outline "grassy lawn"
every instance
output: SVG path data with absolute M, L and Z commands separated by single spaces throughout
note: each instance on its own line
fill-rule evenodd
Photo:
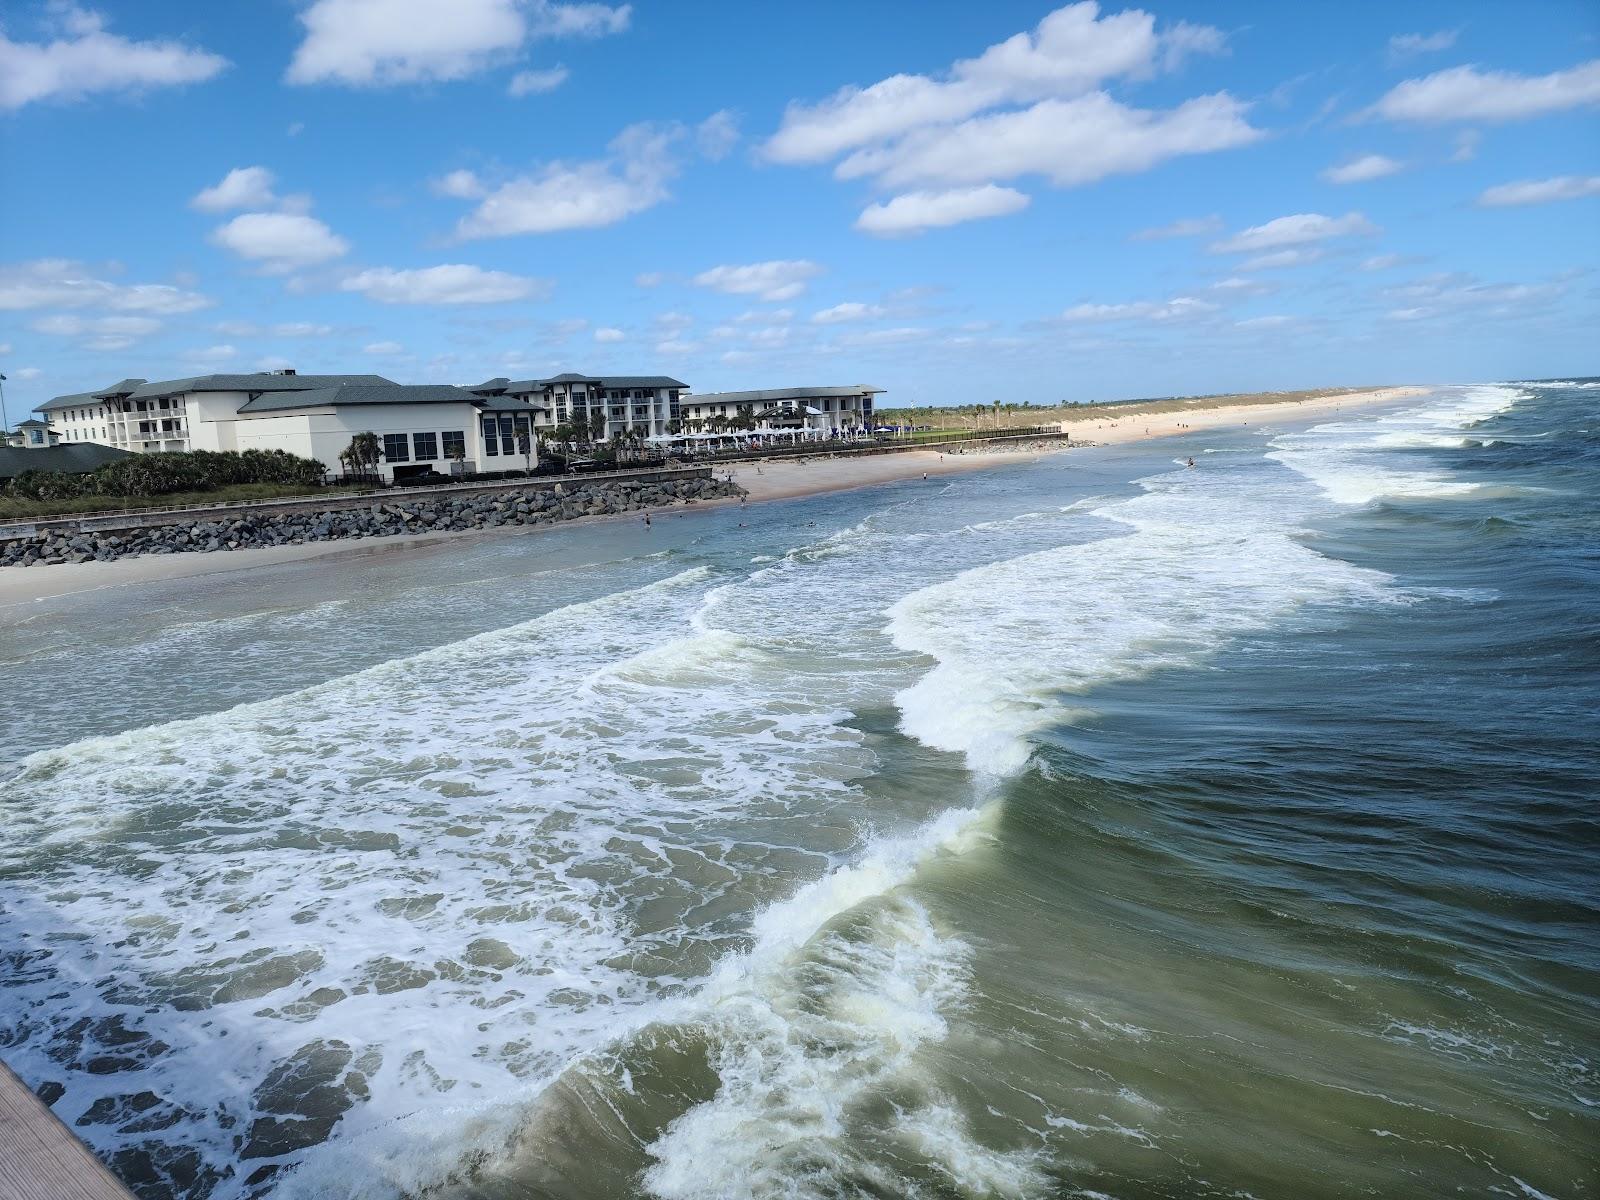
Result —
M 69 515 L 81 513 L 189 505 L 206 505 L 241 501 L 292 498 L 318 498 L 345 494 L 362 489 L 351 487 L 307 488 L 301 485 L 260 483 L 239 485 L 202 492 L 177 493 L 155 496 L 118 496 L 98 495 L 41 501 L 0 496 L 0 521 Z

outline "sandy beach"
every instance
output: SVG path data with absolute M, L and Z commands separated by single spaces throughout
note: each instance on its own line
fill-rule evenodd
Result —
M 1072 436 L 1071 443 L 1042 442 L 1014 450 L 928 451 L 867 456 L 817 457 L 805 460 L 737 463 L 716 467 L 719 476 L 729 473 L 748 494 L 748 503 L 787 499 L 988 468 L 1010 461 L 1023 462 L 1085 444 L 1116 445 L 1202 430 L 1221 430 L 1290 419 L 1324 419 L 1340 412 L 1386 404 L 1427 391 L 1413 385 L 1309 399 L 1209 406 L 1202 400 L 1177 411 L 1135 412 L 1109 420 L 1103 410 L 1061 423 Z M 43 599 L 152 581 L 203 577 L 313 559 L 333 561 L 349 557 L 429 551 L 454 539 L 493 536 L 527 536 L 552 527 L 457 531 L 399 537 L 311 543 L 214 553 L 147 556 L 111 561 L 0 570 L 0 620 L 19 616 L 19 608 Z M 583 521 L 636 519 L 635 513 L 620 517 L 590 517 Z M 733 500 L 700 502 L 706 508 L 733 505 Z

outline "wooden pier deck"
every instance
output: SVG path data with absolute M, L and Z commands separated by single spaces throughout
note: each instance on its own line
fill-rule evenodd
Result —
M 9 1068 L 0 1062 L 0 1200 L 134 1200 L 130 1192 Z

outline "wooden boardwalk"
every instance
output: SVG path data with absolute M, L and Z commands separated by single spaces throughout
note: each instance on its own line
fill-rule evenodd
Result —
M 10 1069 L 0 1062 L 0 1200 L 133 1200 L 132 1195 Z

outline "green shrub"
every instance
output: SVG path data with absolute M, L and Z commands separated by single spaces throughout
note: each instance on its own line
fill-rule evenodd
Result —
M 200 492 L 244 484 L 269 483 L 316 486 L 326 473 L 323 464 L 278 450 L 238 452 L 199 451 L 140 454 L 103 465 L 90 473 L 74 474 L 28 470 L 8 481 L 3 492 L 10 497 L 35 500 L 54 500 L 84 496 L 154 496 L 182 492 Z

